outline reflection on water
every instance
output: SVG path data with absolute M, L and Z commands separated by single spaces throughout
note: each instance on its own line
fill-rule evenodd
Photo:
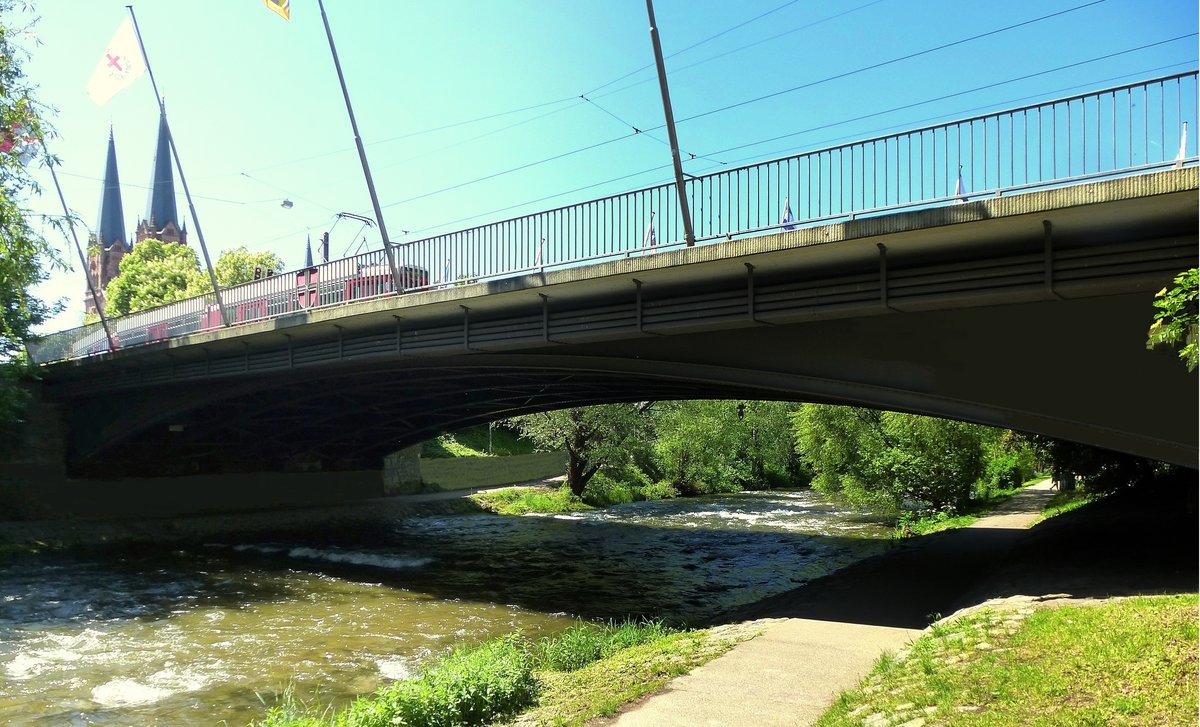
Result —
M 641 503 L 559 517 L 467 515 L 384 522 L 371 529 L 281 537 L 265 541 L 212 543 L 170 553 L 135 551 L 25 557 L 0 564 L 0 722 L 7 724 L 182 725 L 243 724 L 263 712 L 262 702 L 289 683 L 300 696 L 339 703 L 413 671 L 422 661 L 461 642 L 472 643 L 520 628 L 533 637 L 569 626 L 574 615 L 600 618 L 645 615 L 676 621 L 700 618 L 783 591 L 882 549 L 887 529 L 805 493 L 759 493 Z

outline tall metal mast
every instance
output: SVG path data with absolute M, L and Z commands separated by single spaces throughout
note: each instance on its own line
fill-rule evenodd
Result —
M 132 5 L 126 5 L 132 18 L 136 36 L 159 107 L 162 120 L 176 165 L 192 219 L 195 227 L 223 324 L 228 327 L 231 322 L 227 315 L 212 263 L 204 238 L 200 222 L 193 203 L 173 137 L 166 119 L 164 103 L 159 93 L 152 69 L 145 48 Z
M 369 167 L 363 143 L 361 139 L 334 41 L 322 0 L 318 0 L 318 3 L 338 78 L 345 102 L 359 156 L 381 236 L 396 291 L 403 292 L 404 290 L 397 266 L 391 240 L 387 232 L 386 226 Z
M 678 197 L 687 246 L 695 246 L 694 230 L 685 188 L 676 129 L 667 81 L 663 56 L 652 4 L 652 0 L 646 0 L 647 9 L 650 26 L 650 32 L 654 53 L 672 156 Z

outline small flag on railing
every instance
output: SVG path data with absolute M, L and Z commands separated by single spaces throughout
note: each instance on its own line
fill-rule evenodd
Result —
M 542 237 L 535 251 L 535 254 L 533 262 L 533 267 L 541 267 L 543 264 L 543 252 L 546 240 Z
M 781 221 L 784 230 L 794 230 L 796 226 L 789 224 L 794 221 L 789 199 L 785 197 L 785 199 Z
M 654 226 L 654 218 L 655 212 L 650 212 L 650 219 L 643 240 L 643 247 L 649 247 L 656 246 L 657 242 L 656 233 Z
M 127 17 L 115 32 L 100 59 L 87 86 L 87 94 L 98 105 L 103 105 L 114 95 L 128 86 L 145 72 L 146 67 L 131 19 Z
M 278 14 L 286 20 L 290 21 L 290 11 L 289 0 L 263 0 L 266 6 Z
M 1180 145 L 1175 161 L 1174 168 L 1179 169 L 1183 167 L 1183 163 L 1186 157 L 1187 131 L 1187 122 L 1184 120 L 1182 129 Z
M 963 180 L 962 171 L 962 165 L 958 164 L 958 175 L 955 187 L 954 196 L 958 198 L 955 202 L 962 203 L 967 201 L 966 190 Z
M 450 258 L 446 258 L 444 266 L 443 275 L 443 284 L 449 284 L 451 281 L 451 271 Z

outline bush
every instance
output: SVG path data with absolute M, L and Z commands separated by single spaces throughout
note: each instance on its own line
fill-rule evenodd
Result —
M 983 495 L 998 490 L 1007 490 L 1017 488 L 1034 474 L 1034 469 L 1031 455 L 1023 451 L 1007 451 L 1000 454 L 988 461 L 983 476 L 980 482 Z
M 670 499 L 676 497 L 680 494 L 671 483 L 664 481 L 644 485 L 638 490 L 639 499 L 647 500 Z
M 380 689 L 375 694 L 355 701 L 337 720 L 339 727 L 392 727 L 398 724 L 414 727 L 439 727 L 483 725 L 515 715 L 536 701 L 538 685 L 532 673 L 532 660 L 520 636 L 513 634 L 470 649 L 457 650 L 444 660 L 426 670 L 416 679 L 396 682 Z
M 598 507 L 603 507 L 611 505 L 629 503 L 637 499 L 634 489 L 630 485 L 615 480 L 608 476 L 604 471 L 596 473 L 590 480 L 582 493 L 581 498 L 587 504 Z
M 565 672 L 577 670 L 626 648 L 649 642 L 662 637 L 670 632 L 658 621 L 626 621 L 620 624 L 599 625 L 582 623 L 563 632 L 555 637 L 543 639 L 538 646 L 538 666 L 542 669 Z

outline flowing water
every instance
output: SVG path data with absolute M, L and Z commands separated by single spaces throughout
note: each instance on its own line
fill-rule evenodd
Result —
M 382 519 L 372 525 L 265 539 L 224 540 L 173 550 L 134 548 L 14 557 L 0 563 L 0 723 L 51 725 L 243 725 L 259 716 L 286 686 L 301 698 L 337 706 L 392 679 L 402 678 L 457 644 L 470 644 L 519 629 L 532 637 L 554 634 L 579 618 L 655 617 L 677 622 L 700 619 L 789 589 L 886 548 L 888 530 L 858 513 L 833 506 L 810 492 L 773 492 L 637 503 L 567 516 L 504 517 L 480 514 Z

